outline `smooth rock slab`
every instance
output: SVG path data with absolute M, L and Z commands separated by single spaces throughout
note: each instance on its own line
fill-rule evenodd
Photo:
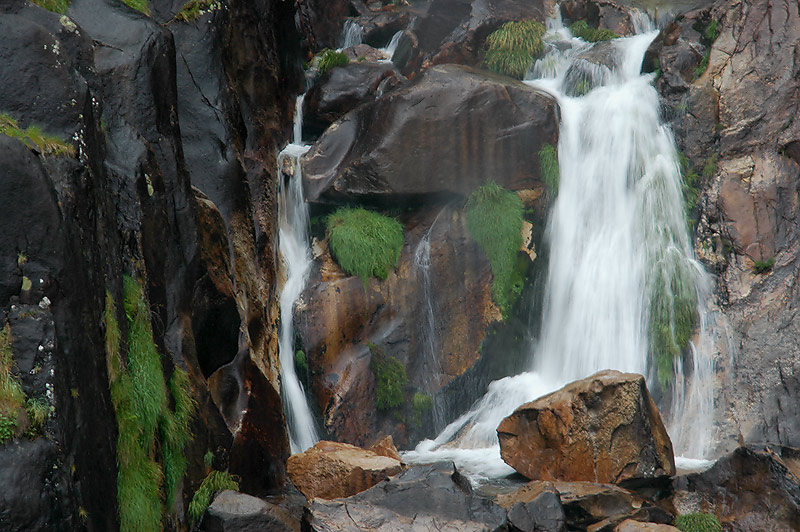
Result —
M 397 459 L 379 455 L 374 452 L 344 443 L 322 441 L 306 451 L 289 457 L 287 464 L 287 473 L 297 488 L 309 499 L 317 498 L 328 499 L 351 496 L 369 488 L 392 475 L 400 473 L 403 469 L 403 464 Z
M 206 532 L 260 532 L 270 530 L 292 532 L 300 532 L 300 520 L 284 508 L 255 497 L 230 490 L 226 490 L 217 495 L 203 519 L 200 529 Z
M 590 481 L 606 483 L 639 482 L 674 475 L 675 469 L 672 444 L 642 375 L 607 370 L 568 385 L 553 393 L 522 406 L 500 423 L 498 430 L 502 459 L 527 478 L 545 480 Z

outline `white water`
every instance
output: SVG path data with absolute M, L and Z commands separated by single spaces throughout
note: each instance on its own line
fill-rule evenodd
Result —
M 278 176 L 282 175 L 281 171 L 285 158 L 294 158 L 294 174 L 288 183 L 280 178 L 279 215 L 279 250 L 286 279 L 280 295 L 280 320 L 279 353 L 283 405 L 288 427 L 292 454 L 304 451 L 319 441 L 314 419 L 307 402 L 305 392 L 295 370 L 293 312 L 295 303 L 305 287 L 312 261 L 308 237 L 309 216 L 302 189 L 302 170 L 299 158 L 308 151 L 309 147 L 302 144 L 302 112 L 303 94 L 297 98 L 293 141 L 278 156 Z
M 338 51 L 355 46 L 362 43 L 364 31 L 362 27 L 358 23 L 353 20 L 346 20 L 342 30 L 341 42 L 342 44 Z
M 380 49 L 386 57 L 385 62 L 391 62 L 400 40 L 404 32 L 402 30 L 396 32 L 392 37 L 389 42 L 386 46 Z
M 530 371 L 493 382 L 483 398 L 433 440 L 424 441 L 404 458 L 416 463 L 452 459 L 474 478 L 501 476 L 512 471 L 500 458 L 496 426 L 520 405 L 605 368 L 648 375 L 653 386 L 656 372 L 648 362 L 649 312 L 660 287 L 666 291 L 669 305 L 681 295 L 697 305 L 700 315 L 699 332 L 692 343 L 692 378 L 687 388 L 679 358 L 675 363 L 673 415 L 668 422 L 676 453 L 698 460 L 706 457 L 711 443 L 712 391 L 711 343 L 707 329 L 713 324 L 705 305 L 709 292 L 708 276 L 694 260 L 683 212 L 680 169 L 671 132 L 658 121 L 659 97 L 651 85 L 652 75 L 640 75 L 643 54 L 658 32 L 644 26 L 642 34 L 614 41 L 614 60 L 604 67 L 574 57 L 591 46 L 570 36 L 557 19 L 549 22 L 547 40 L 570 44 L 563 52 L 555 46 L 531 69 L 538 78 L 527 83 L 553 94 L 559 102 L 562 119 L 559 139 L 560 185 L 547 230 L 550 247 L 549 277 L 546 286 L 542 330 L 538 342 L 531 347 Z M 571 97 L 578 83 L 588 83 L 589 91 L 583 97 Z

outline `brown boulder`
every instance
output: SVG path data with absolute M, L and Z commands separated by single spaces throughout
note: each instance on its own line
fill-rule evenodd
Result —
M 403 465 L 399 460 L 379 455 L 374 452 L 347 444 L 327 441 L 321 441 L 313 447 L 302 453 L 290 456 L 287 463 L 287 471 L 290 478 L 297 488 L 309 499 L 317 498 L 330 499 L 352 496 L 403 470 Z
M 615 528 L 615 532 L 678 532 L 680 530 L 670 525 L 651 523 L 645 523 L 628 519 L 627 519 Z
M 393 442 L 393 438 L 390 434 L 369 447 L 369 450 L 380 456 L 383 456 L 395 459 L 395 460 L 402 461 L 398 451 Z
M 530 479 L 591 481 L 609 483 L 632 482 L 674 475 L 675 471 L 672 444 L 642 375 L 606 370 L 585 379 L 574 382 L 551 394 L 521 406 L 497 428 L 503 460 Z

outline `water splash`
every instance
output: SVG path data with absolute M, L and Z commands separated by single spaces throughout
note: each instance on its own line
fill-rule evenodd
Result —
M 363 41 L 364 29 L 354 20 L 350 19 L 345 21 L 340 39 L 341 45 L 338 51 L 361 44 Z
M 387 45 L 379 50 L 387 57 L 386 62 L 391 62 L 393 58 L 395 52 L 399 44 L 400 40 L 404 33 L 402 30 L 396 32 L 392 37 Z
M 283 406 L 288 428 L 292 454 L 304 451 L 319 441 L 316 425 L 306 398 L 305 392 L 295 370 L 294 332 L 293 321 L 294 305 L 305 287 L 312 261 L 308 237 L 309 215 L 302 188 L 302 169 L 300 160 L 310 147 L 302 144 L 302 106 L 304 94 L 297 98 L 292 142 L 278 156 L 278 176 L 282 175 L 282 169 L 286 159 L 293 158 L 294 172 L 288 183 L 281 178 L 278 204 L 279 216 L 279 249 L 286 278 L 280 297 L 280 317 L 279 356 Z

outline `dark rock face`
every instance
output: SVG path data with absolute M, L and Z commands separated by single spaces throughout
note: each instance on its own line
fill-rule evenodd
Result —
M 489 500 L 473 494 L 468 481 L 450 464 L 440 463 L 425 466 L 416 466 L 353 497 L 331 501 L 314 500 L 310 504 L 304 517 L 304 525 L 314 532 L 355 531 L 367 529 L 378 531 L 407 531 L 445 527 L 440 530 L 479 531 L 498 531 L 505 525 L 505 511 Z
M 244 494 L 232 491 L 223 491 L 214 499 L 202 521 L 200 529 L 206 532 L 260 532 L 272 530 L 290 532 L 300 532 L 300 521 L 299 517 L 302 513 L 302 504 L 299 509 L 301 513 L 296 517 L 292 511 L 299 508 L 287 508 L 285 504 L 277 504 Z
M 642 376 L 607 370 L 573 383 L 553 393 L 521 406 L 511 415 L 502 421 L 497 430 L 503 459 L 527 478 L 546 480 L 584 480 L 608 483 L 633 482 L 673 475 L 675 471 L 672 444 Z
M 327 130 L 304 159 L 304 184 L 308 201 L 325 202 L 359 199 L 378 200 L 395 196 L 417 196 L 441 194 L 467 195 L 490 176 L 510 190 L 530 189 L 540 182 L 539 151 L 545 143 L 556 144 L 558 134 L 557 108 L 554 99 L 519 82 L 463 67 L 449 65 L 430 68 L 411 83 L 349 113 Z
M 513 493 L 499 496 L 496 501 L 499 505 L 507 510 L 508 524 L 511 529 L 529 532 L 562 532 L 566 530 L 566 518 L 557 489 L 551 482 L 536 482 L 523 487 Z
M 800 450 L 786 447 L 774 446 L 751 446 L 741 447 L 720 459 L 707 471 L 677 477 L 673 483 L 675 491 L 673 502 L 681 513 L 700 511 L 715 514 L 721 522 L 725 530 L 740 532 L 756 530 L 800 530 Z

